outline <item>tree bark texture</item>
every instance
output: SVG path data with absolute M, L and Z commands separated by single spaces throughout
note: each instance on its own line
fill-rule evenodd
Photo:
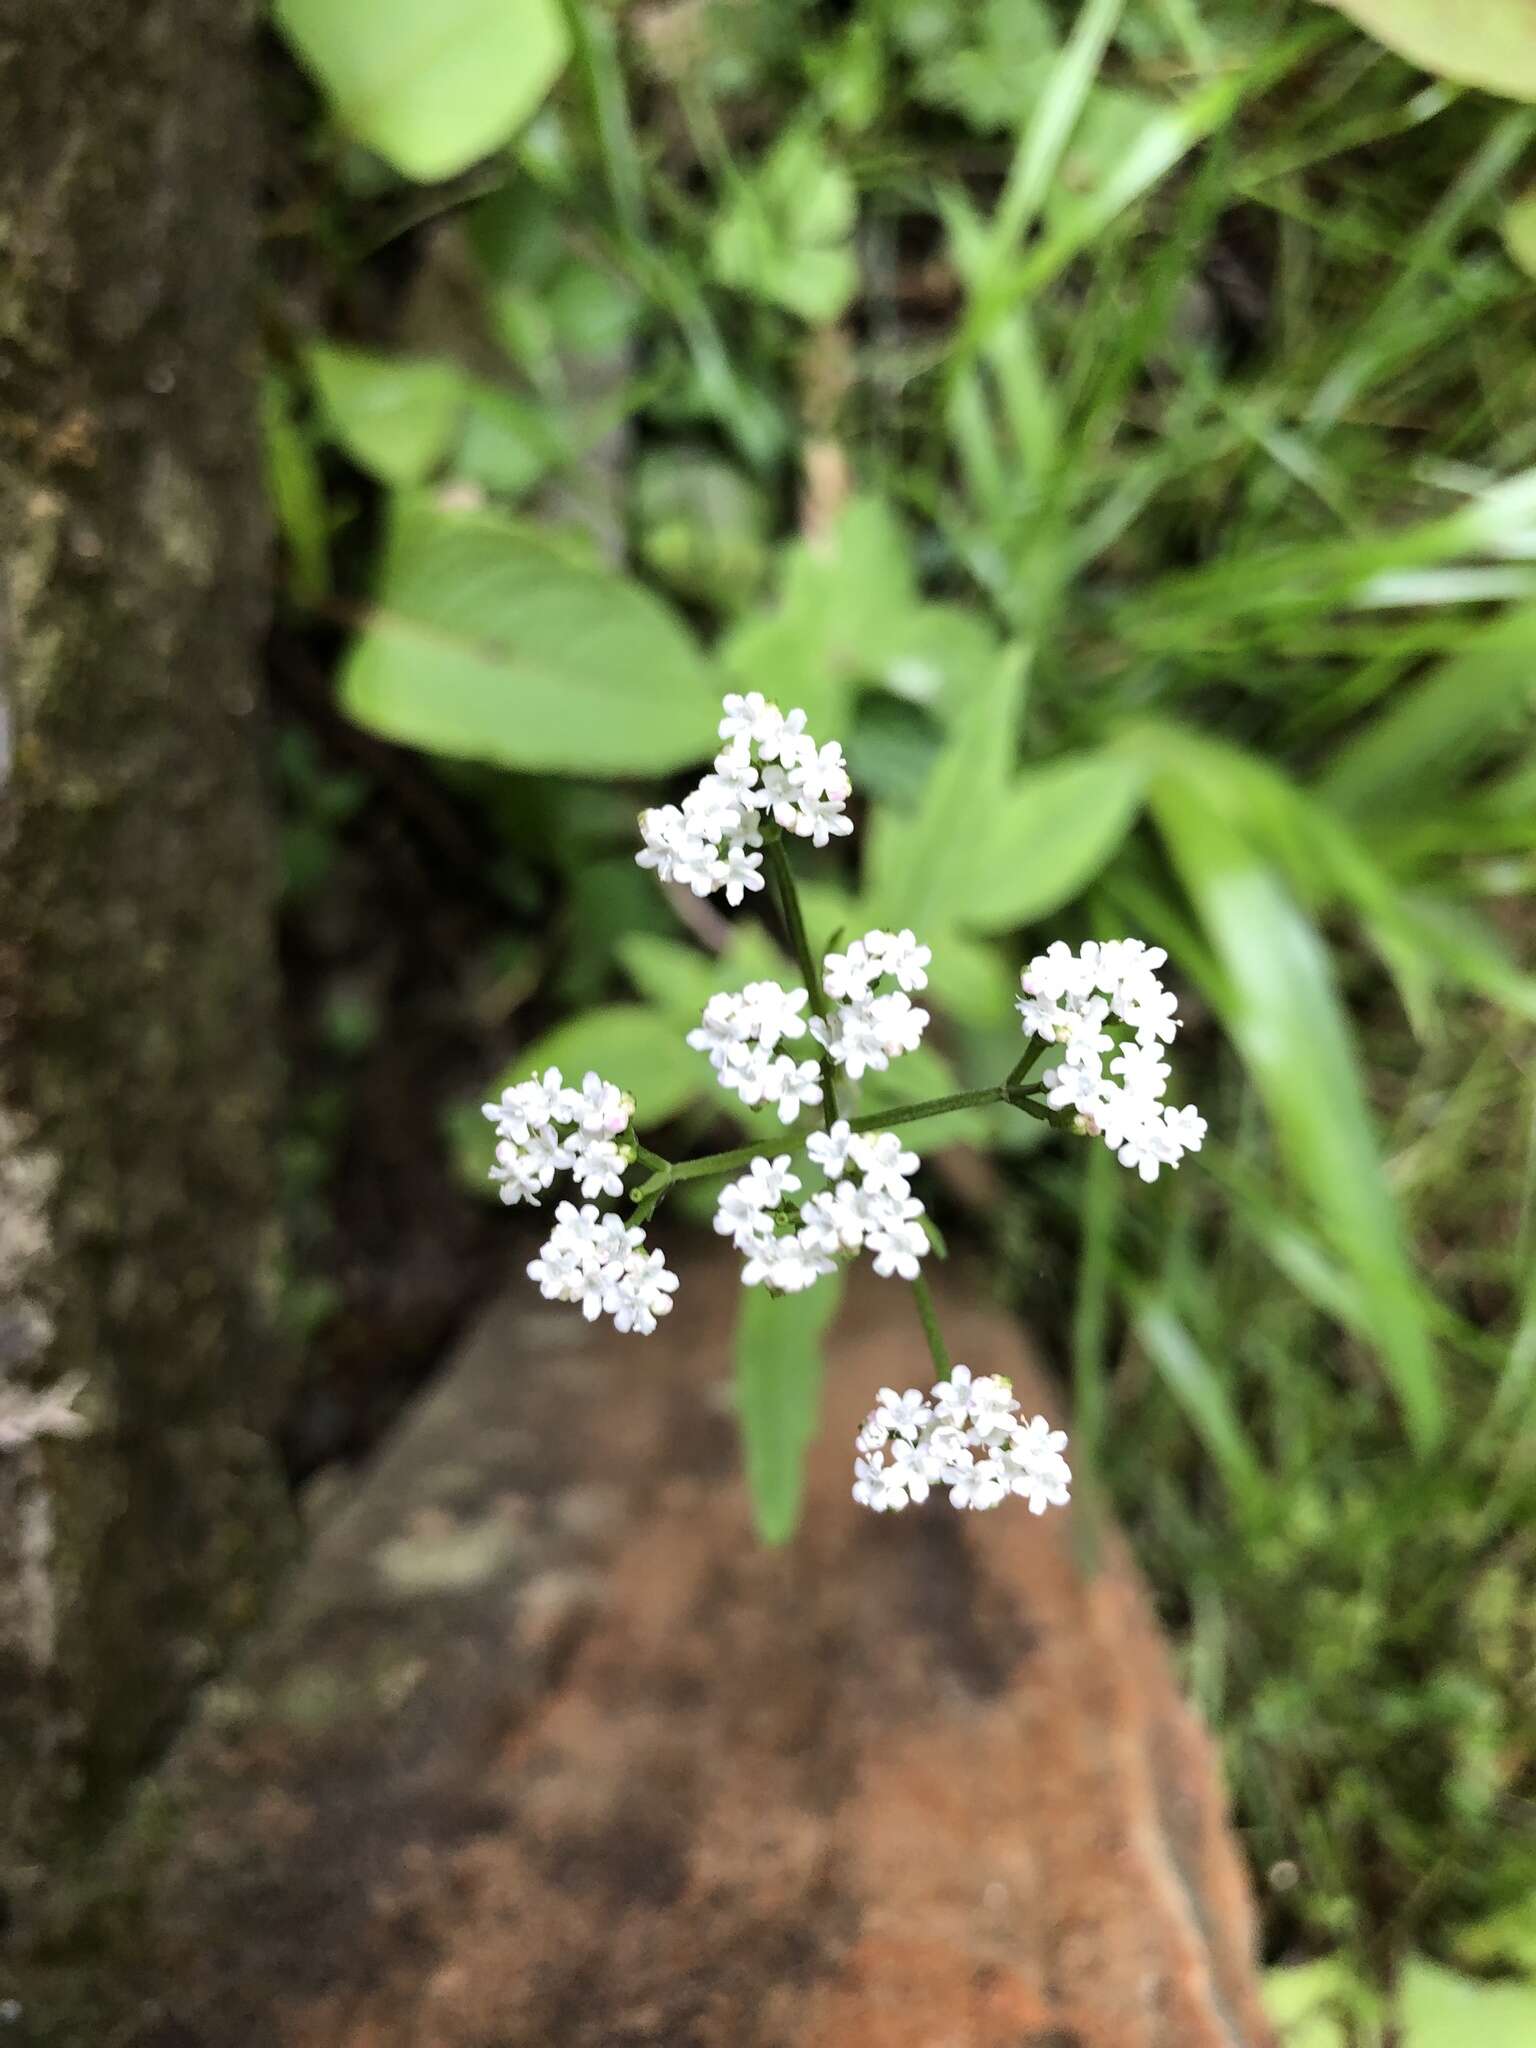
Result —
M 269 1440 L 281 1373 L 272 1334 L 274 1033 L 270 863 L 264 812 L 256 649 L 263 613 L 263 526 L 255 428 L 253 20 L 239 0 L 0 0 L 0 888 L 0 1889 L 23 1924 L 48 1844 L 107 1805 L 250 1612 L 286 1543 L 287 1510 Z

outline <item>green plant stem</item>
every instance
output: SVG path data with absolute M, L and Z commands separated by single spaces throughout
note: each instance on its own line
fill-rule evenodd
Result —
M 911 1283 L 912 1294 L 928 1345 L 938 1380 L 947 1381 L 951 1376 L 951 1363 L 938 1321 L 935 1304 L 926 1278 L 920 1273 Z
M 782 837 L 775 828 L 764 833 L 766 867 L 771 877 L 788 937 L 807 988 L 811 1008 L 816 1018 L 826 1021 L 827 1011 L 819 964 L 812 952 L 800 902 Z M 838 1118 L 834 1063 L 826 1046 L 817 1048 L 822 1079 L 824 1120 L 828 1129 Z
M 1032 1035 L 1026 1041 L 1024 1051 L 1005 1079 L 1004 1088 L 1008 1090 L 1016 1089 L 1022 1083 L 1027 1070 L 1035 1056 L 1035 1041 Z
M 989 1087 L 933 1098 L 899 1108 L 866 1113 L 849 1121 L 852 1132 L 886 1130 L 956 1111 L 1004 1103 L 1040 1120 L 1053 1121 L 1051 1113 L 1039 1102 L 1022 1094 L 1010 1080 Z M 805 1150 L 805 1138 L 791 1140 L 786 1132 L 783 1144 L 759 1142 L 677 1163 L 663 1165 L 633 1193 L 636 1204 L 655 1204 L 651 1199 L 684 1182 L 726 1174 L 761 1157 L 769 1159 L 784 1151 L 794 1156 Z

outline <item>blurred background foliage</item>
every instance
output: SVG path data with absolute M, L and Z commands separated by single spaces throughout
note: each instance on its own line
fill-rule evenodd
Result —
M 1131 1190 L 1103 1151 L 979 1111 L 924 1127 L 946 1232 L 976 1248 L 1074 1383 L 1079 1465 L 1131 1532 L 1227 1757 L 1276 1957 L 1342 1956 L 1344 1976 L 1306 1979 L 1318 2045 L 1371 2024 L 1341 1984 L 1390 1981 L 1412 1953 L 1492 1972 L 1536 1965 L 1536 1160 L 1531 1091 L 1536 652 L 1536 113 L 1469 87 L 1536 92 L 1499 0 L 1460 13 L 1374 0 L 1349 9 L 1434 77 L 1309 0 L 1255 12 L 1233 0 L 631 0 L 279 2 L 271 77 L 283 124 L 268 200 L 267 452 L 286 580 L 271 647 L 286 828 L 294 1312 L 316 1359 L 289 1448 L 301 1476 L 358 1450 L 422 1371 L 520 1227 L 483 1206 L 482 1090 L 506 1069 L 592 1063 L 633 1088 L 657 1142 L 711 1140 L 738 1111 L 680 1039 L 706 995 L 781 964 L 762 921 L 664 894 L 633 863 L 634 813 L 707 755 L 722 689 L 761 687 L 845 741 L 862 807 L 855 846 L 803 867 L 813 939 L 894 919 L 933 944 L 935 1032 L 901 1073 L 901 1098 L 994 1081 L 1013 1059 L 1017 964 L 1052 937 L 1132 930 L 1168 947 L 1187 1013 L 1176 1082 L 1212 1119 L 1208 1151 L 1176 1178 Z

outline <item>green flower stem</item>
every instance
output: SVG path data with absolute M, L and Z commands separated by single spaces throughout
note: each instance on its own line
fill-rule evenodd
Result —
M 913 1296 L 928 1345 L 938 1381 L 947 1381 L 951 1376 L 951 1363 L 938 1321 L 935 1304 L 926 1279 L 920 1272 L 918 1277 L 910 1283 Z
M 1009 1089 L 1016 1088 L 1022 1083 L 1026 1073 L 1035 1056 L 1035 1038 L 1031 1036 L 1026 1039 L 1024 1050 L 1007 1077 L 1004 1086 Z
M 806 984 L 811 1010 L 823 1022 L 828 1017 L 819 964 L 812 952 L 802 910 L 783 839 L 776 826 L 764 830 L 765 865 L 772 880 L 789 941 Z M 828 1129 L 838 1118 L 834 1063 L 827 1048 L 818 1047 L 822 1083 L 824 1120 Z
M 853 1132 L 886 1130 L 956 1111 L 1005 1103 L 1041 1120 L 1052 1121 L 1051 1113 L 1040 1103 L 1023 1095 L 1007 1081 L 990 1087 L 930 1099 L 891 1110 L 871 1112 L 849 1120 Z M 796 1156 L 805 1149 L 805 1138 L 791 1139 L 787 1131 L 782 1144 L 760 1142 L 661 1167 L 634 1192 L 635 1204 L 645 1204 L 679 1183 L 728 1174 L 760 1157 L 769 1159 L 784 1151 Z

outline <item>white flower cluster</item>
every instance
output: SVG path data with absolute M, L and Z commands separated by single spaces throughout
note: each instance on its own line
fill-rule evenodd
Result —
M 680 804 L 646 809 L 638 819 L 644 848 L 636 857 L 641 866 L 656 869 L 662 881 L 680 881 L 701 897 L 723 889 L 729 904 L 739 906 L 746 893 L 763 888 L 762 824 L 766 816 L 780 828 L 824 847 L 831 838 L 851 833 L 852 823 L 845 814 L 851 786 L 840 744 L 834 741 L 819 747 L 807 731 L 804 710 L 781 711 L 758 692 L 725 695 L 718 732 L 724 744 L 711 769 Z
M 644 1232 L 596 1209 L 594 1196 L 620 1197 L 633 1152 L 615 1142 L 627 1131 L 634 1106 L 631 1097 L 590 1071 L 579 1089 L 566 1085 L 558 1068 L 504 1090 L 499 1102 L 483 1106 L 496 1131 L 496 1162 L 490 1171 L 504 1202 L 538 1204 L 539 1193 L 551 1186 L 557 1171 L 572 1174 L 584 1199 L 582 1207 L 566 1200 L 557 1204 L 555 1229 L 527 1269 L 546 1299 L 577 1303 L 588 1320 L 609 1314 L 620 1331 L 649 1334 L 670 1309 L 678 1278 L 667 1269 L 661 1250 L 646 1251 Z
M 790 1155 L 754 1160 L 748 1173 L 722 1190 L 714 1222 L 715 1231 L 730 1238 L 744 1257 L 743 1282 L 779 1292 L 798 1292 L 834 1270 L 839 1258 L 870 1251 L 877 1275 L 914 1280 L 929 1243 L 921 1221 L 924 1205 L 912 1193 L 909 1177 L 920 1163 L 894 1133 L 856 1134 L 840 1119 L 829 1132 L 810 1135 L 805 1149 L 830 1183 L 797 1205 L 791 1198 L 801 1192 L 802 1182 L 790 1169 Z
M 892 1058 L 917 1049 L 929 1020 L 929 1012 L 912 1003 L 909 991 L 925 989 L 931 949 L 918 943 L 910 928 L 895 933 L 872 929 L 842 953 L 828 952 L 823 963 L 823 988 L 835 1007 L 827 1019 L 811 1018 L 811 1033 L 851 1079 L 859 1079 L 866 1070 L 884 1071 Z
M 1185 1153 L 1200 1149 L 1208 1125 L 1192 1105 L 1176 1110 L 1163 1101 L 1170 1069 L 1161 1052 L 1177 1032 L 1176 999 L 1157 977 L 1167 954 L 1134 939 L 1085 943 L 1075 952 L 1060 940 L 1030 962 L 1021 975 L 1022 994 L 1017 1003 L 1027 1032 L 1061 1045 L 1062 1060 L 1042 1073 L 1049 1107 L 1075 1109 L 1085 1132 L 1101 1136 L 1123 1165 L 1136 1169 L 1145 1181 L 1155 1181 L 1162 1166 L 1176 1167 Z M 1113 1022 L 1130 1028 L 1130 1038 L 1117 1038 L 1107 1027 Z
M 925 1501 L 931 1489 L 944 1485 L 956 1509 L 986 1510 L 998 1506 L 1011 1495 L 1024 1498 L 1035 1516 L 1069 1501 L 1071 1471 L 1063 1455 L 1068 1438 L 1038 1415 L 1025 1422 L 1007 1379 L 984 1375 L 975 1378 L 964 1364 L 956 1364 L 949 1379 L 933 1386 L 926 1400 L 918 1389 L 882 1388 L 856 1439 L 854 1501 L 877 1512 L 897 1511 Z
M 593 1204 L 559 1203 L 555 1227 L 538 1256 L 526 1267 L 545 1299 L 578 1304 L 589 1322 L 606 1313 L 622 1333 L 651 1334 L 658 1318 L 670 1312 L 678 1277 L 667 1269 L 661 1249 L 647 1251 L 643 1229 L 626 1226 L 618 1213 L 600 1213 Z
M 603 1194 L 616 1197 L 623 1193 L 623 1175 L 633 1155 L 615 1142 L 628 1128 L 634 1107 L 632 1099 L 593 1072 L 587 1073 L 579 1089 L 565 1085 L 559 1068 L 504 1090 L 499 1102 L 484 1104 L 482 1113 L 496 1126 L 496 1160 L 488 1177 L 499 1183 L 501 1200 L 510 1205 L 525 1201 L 537 1207 L 539 1192 L 550 1187 L 558 1171 L 574 1175 L 584 1200 Z
M 808 1029 L 803 1013 L 809 995 L 805 988 L 787 991 L 773 980 L 749 983 L 739 994 L 721 993 L 710 997 L 699 1026 L 687 1035 L 688 1046 L 707 1054 L 722 1086 L 738 1094 L 747 1105 L 771 1103 L 786 1126 L 796 1120 L 802 1107 L 820 1104 L 823 1095 L 815 1059 L 798 1060 L 780 1048 L 782 1042 L 803 1039 Z

